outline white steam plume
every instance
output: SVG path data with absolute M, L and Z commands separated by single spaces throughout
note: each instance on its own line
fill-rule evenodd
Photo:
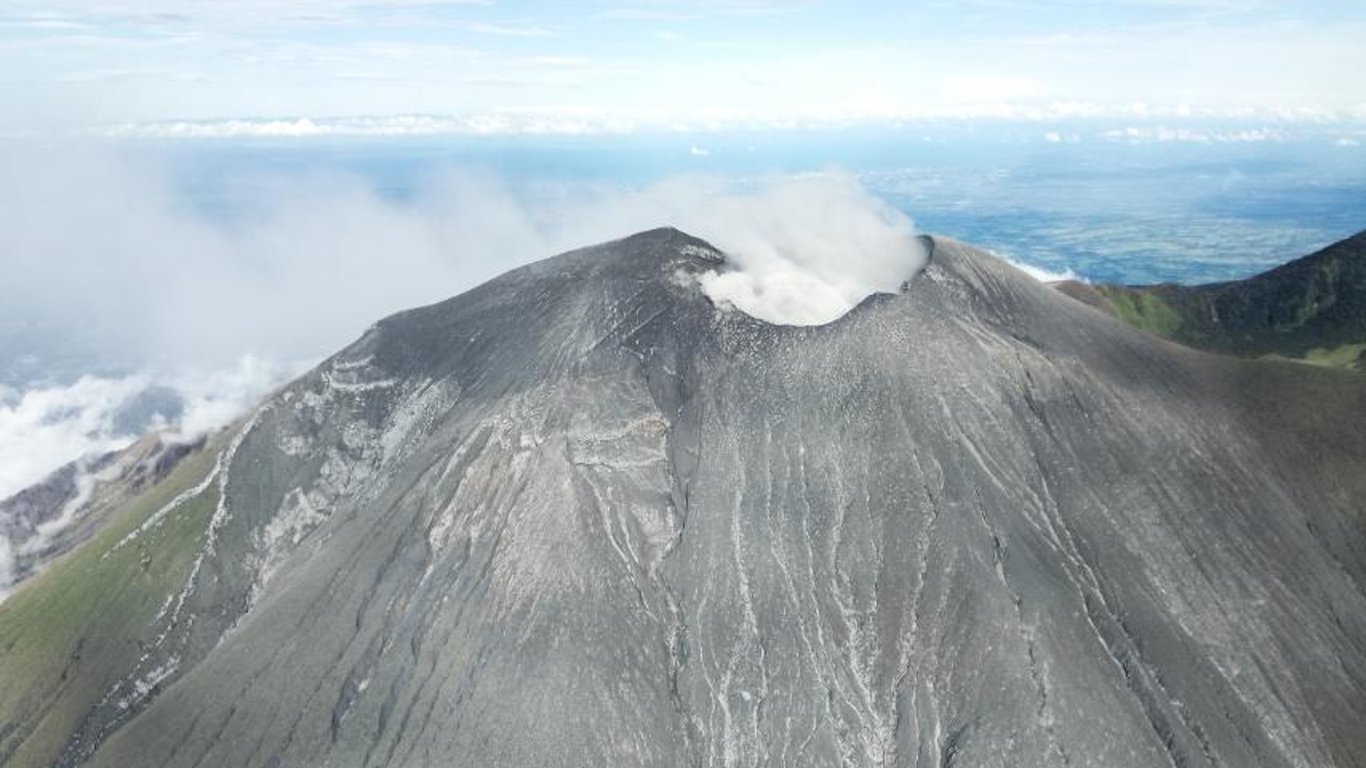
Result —
M 925 266 L 927 257 L 909 219 L 865 190 L 851 173 L 832 170 L 817 174 L 765 179 L 741 186 L 721 178 L 686 175 L 637 190 L 595 190 L 576 204 L 554 207 L 544 231 L 560 249 L 590 244 L 661 225 L 670 225 L 708 241 L 728 255 L 729 269 L 704 275 L 700 287 L 714 302 L 733 306 L 757 318 L 783 325 L 820 325 L 837 319 L 871 293 L 894 293 Z
M 387 199 L 365 180 L 348 174 L 311 172 L 235 179 L 232 216 L 208 215 L 189 201 L 174 166 L 153 154 L 74 146 L 47 147 L 13 144 L 0 148 L 0 217 L 0 384 L 5 380 L 5 338 L 22 338 L 26 327 L 50 328 L 57 341 L 74 337 L 120 371 L 145 373 L 78 380 L 68 371 L 39 387 L 9 378 L 29 389 L 0 397 L 0 497 L 4 497 L 81 455 L 115 449 L 133 437 L 117 430 L 113 414 L 136 393 L 156 384 L 177 390 L 186 406 L 180 417 L 183 431 L 194 434 L 229 420 L 278 381 L 283 361 L 319 359 L 357 336 L 364 327 L 392 311 L 445 298 L 529 260 L 659 226 L 673 225 L 730 252 L 733 269 L 705 276 L 699 286 L 713 299 L 774 323 L 811 324 L 830 322 L 872 292 L 894 291 L 924 263 L 909 221 L 864 191 L 852 176 L 840 172 L 745 182 L 705 177 L 678 178 L 638 188 L 582 183 L 511 185 L 491 175 L 455 170 L 435 174 L 408 199 Z
M 731 254 L 736 270 L 703 275 L 702 288 L 713 301 L 731 304 L 753 316 L 775 324 L 812 325 L 828 323 L 840 317 L 871 293 L 894 293 L 925 266 L 927 258 L 908 218 L 870 195 L 850 175 L 833 174 L 779 184 L 755 196 L 718 198 L 713 243 Z

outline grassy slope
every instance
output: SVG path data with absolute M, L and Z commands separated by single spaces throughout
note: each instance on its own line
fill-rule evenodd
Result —
M 1131 325 L 1194 347 L 1252 357 L 1271 356 L 1366 371 L 1362 350 L 1366 349 L 1366 231 L 1315 253 L 1246 280 L 1197 286 L 1162 285 L 1144 286 L 1101 285 L 1096 287 L 1111 312 Z
M 1179 332 L 1184 323 L 1182 313 L 1154 293 L 1115 286 L 1099 286 L 1100 290 L 1109 301 L 1109 306 L 1115 315 L 1129 324 L 1160 336 L 1171 338 Z
M 145 632 L 162 606 L 183 586 L 217 502 L 216 484 L 179 506 L 158 525 L 114 552 L 112 547 L 182 491 L 193 487 L 211 471 L 222 439 L 184 462 L 164 481 L 132 501 L 103 531 L 26 584 L 0 606 L 0 713 L 0 764 L 12 768 L 51 766 L 83 716 L 137 662 Z

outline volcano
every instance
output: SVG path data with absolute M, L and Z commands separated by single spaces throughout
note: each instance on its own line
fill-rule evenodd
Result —
M 930 263 L 898 293 L 872 295 L 834 322 L 808 327 L 773 325 L 707 299 L 697 279 L 728 264 L 718 249 L 665 228 L 552 258 L 511 272 L 458 297 L 387 318 L 114 511 L 86 541 L 0 604 L 0 764 L 11 766 L 976 766 L 1366 766 L 1366 376 L 1284 362 L 1241 360 L 1188 349 L 1146 334 L 1043 285 L 980 250 L 943 238 L 927 238 Z

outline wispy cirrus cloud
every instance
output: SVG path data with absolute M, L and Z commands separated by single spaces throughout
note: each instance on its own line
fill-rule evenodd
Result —
M 219 0 L 173 5 L 154 0 L 14 0 L 0 10 L 0 129 L 54 123 L 82 125 L 255 115 L 273 118 L 333 115 L 472 114 L 515 108 L 585 105 L 616 114 L 744 114 L 793 123 L 837 113 L 848 121 L 927 114 L 998 117 L 1046 114 L 1057 104 L 1093 104 L 1109 111 L 1137 103 L 1170 109 L 1343 113 L 1366 103 L 1366 80 L 1341 74 L 1366 70 L 1366 8 L 1324 0 L 1290 6 L 1258 0 L 1121 0 L 1103 5 L 1072 0 L 967 0 L 963 3 L 910 4 L 885 0 L 840 5 L 792 0 L 720 0 L 496 4 L 461 0 L 227 2 Z
M 499 36 L 518 37 L 548 37 L 554 34 L 551 30 L 540 26 L 475 22 L 465 25 L 465 29 L 482 34 Z
M 281 0 L 274 2 L 215 0 L 198 0 L 193 3 L 168 4 L 159 0 L 53 0 L 46 2 L 31 0 L 12 0 L 0 14 L 0 19 L 7 21 L 52 21 L 104 27 L 119 27 L 131 30 L 153 27 L 191 26 L 199 25 L 220 28 L 236 28 L 271 24 L 316 23 L 431 17 L 434 11 L 489 7 L 489 0 L 444 0 L 435 3 L 424 0 L 388 0 L 381 4 L 362 0 L 331 2 L 327 0 Z

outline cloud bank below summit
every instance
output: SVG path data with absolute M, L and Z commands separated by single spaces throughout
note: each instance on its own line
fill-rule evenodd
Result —
M 268 390 L 302 371 L 296 366 L 285 366 L 246 356 L 234 364 L 210 370 L 142 371 L 122 377 L 86 375 L 67 385 L 36 387 L 20 393 L 0 386 L 0 500 L 38 482 L 54 470 L 81 457 L 95 457 L 124 448 L 144 432 L 157 429 L 169 441 L 187 441 L 221 428 L 251 407 Z

